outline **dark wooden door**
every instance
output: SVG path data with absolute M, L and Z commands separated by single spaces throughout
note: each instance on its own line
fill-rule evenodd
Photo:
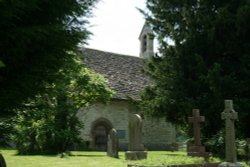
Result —
M 106 127 L 102 125 L 97 125 L 99 126 L 96 126 L 94 130 L 95 140 L 95 147 L 100 150 L 105 151 L 107 150 L 107 143 L 108 135 L 108 131 Z

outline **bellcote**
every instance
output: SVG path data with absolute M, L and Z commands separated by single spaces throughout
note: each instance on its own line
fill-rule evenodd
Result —
M 145 24 L 144 25 L 141 32 L 139 37 L 140 45 L 140 57 L 146 59 L 152 57 L 154 54 L 154 37 L 152 29 L 148 26 L 150 25 Z

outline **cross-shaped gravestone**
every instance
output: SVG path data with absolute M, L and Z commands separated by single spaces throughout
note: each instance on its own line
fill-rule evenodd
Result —
M 233 103 L 232 100 L 225 100 L 225 108 L 223 112 L 221 113 L 221 117 L 226 123 L 226 135 L 225 139 L 226 147 L 225 149 L 226 153 L 226 160 L 227 162 L 231 162 L 233 163 L 237 161 L 236 153 L 235 138 L 235 133 L 234 122 L 237 118 L 238 120 L 238 113 L 234 111 L 233 107 Z
M 193 117 L 189 117 L 188 119 L 189 123 L 193 123 L 194 137 L 194 141 L 196 146 L 201 146 L 201 141 L 200 137 L 201 139 L 200 130 L 200 122 L 204 122 L 205 120 L 204 116 L 200 116 L 199 109 L 193 109 Z
M 226 158 L 226 162 L 221 163 L 219 166 L 220 167 L 241 167 L 243 166 L 239 163 L 235 161 L 237 161 L 236 151 L 235 140 L 235 132 L 234 123 L 237 118 L 238 120 L 238 113 L 234 111 L 233 106 L 233 101 L 231 100 L 225 100 L 225 108 L 223 112 L 221 113 L 221 117 L 226 123 L 226 131 L 225 142 L 226 146 L 225 150 L 226 154 L 225 160 Z
M 193 109 L 193 117 L 189 117 L 188 119 L 189 123 L 191 123 L 193 124 L 194 138 L 194 144 L 190 144 L 190 142 L 187 147 L 188 156 L 200 156 L 206 158 L 204 159 L 208 159 L 209 155 L 209 153 L 205 151 L 205 147 L 201 145 L 201 136 L 200 127 L 200 123 L 205 121 L 205 117 L 204 116 L 200 116 L 199 110 L 197 109 Z

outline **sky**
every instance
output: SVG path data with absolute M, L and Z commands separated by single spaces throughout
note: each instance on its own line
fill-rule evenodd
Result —
M 145 10 L 145 0 L 101 0 L 96 6 L 93 12 L 93 16 L 90 20 L 90 26 L 89 30 L 94 34 L 90 38 L 86 47 L 95 49 L 117 53 L 135 56 L 139 56 L 139 48 L 140 44 L 138 38 L 145 21 L 143 15 L 135 8 L 137 7 Z

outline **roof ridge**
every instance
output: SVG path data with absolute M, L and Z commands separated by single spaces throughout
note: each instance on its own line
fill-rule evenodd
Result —
M 138 59 L 142 59 L 138 56 L 136 56 L 124 54 L 118 53 L 107 51 L 97 49 L 84 47 L 82 47 L 79 49 L 83 51 L 84 50 L 90 50 L 98 52 L 102 52 L 108 54 L 110 54 L 118 56 L 124 56 L 133 58 Z

